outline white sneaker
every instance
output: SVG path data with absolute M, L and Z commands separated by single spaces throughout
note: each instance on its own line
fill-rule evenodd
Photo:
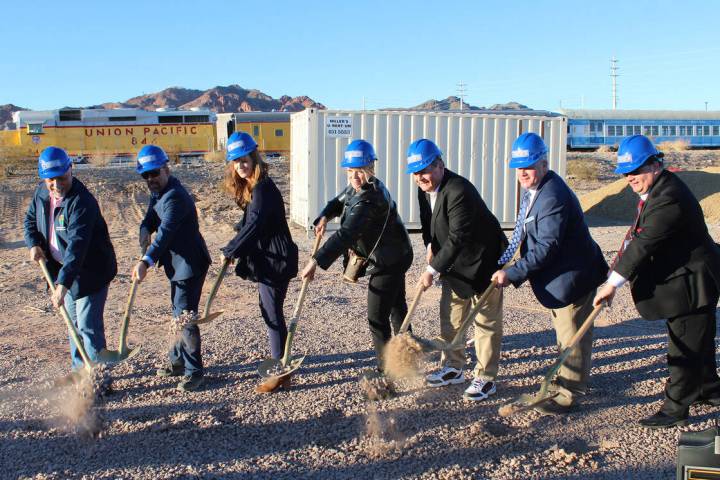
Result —
M 494 381 L 486 381 L 478 377 L 473 379 L 470 385 L 465 391 L 463 395 L 464 398 L 473 401 L 481 401 L 496 393 L 496 385 Z
M 426 384 L 431 387 L 439 387 L 451 384 L 460 384 L 465 382 L 462 370 L 451 367 L 444 367 L 437 371 L 426 375 Z

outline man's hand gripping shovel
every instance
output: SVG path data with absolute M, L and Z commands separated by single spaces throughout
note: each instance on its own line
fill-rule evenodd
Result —
M 289 325 L 282 359 L 267 358 L 260 363 L 258 367 L 258 372 L 261 377 L 268 379 L 274 378 L 278 382 L 298 369 L 304 361 L 305 355 L 291 360 L 291 350 L 293 339 L 295 334 L 310 280 L 308 277 L 303 279 L 299 296 L 295 306 L 291 320 Z M 322 239 L 322 235 L 316 235 L 315 241 L 311 256 L 316 253 L 320 245 Z
M 571 352 L 589 330 L 592 326 L 595 320 L 606 304 L 603 302 L 596 306 L 578 330 L 570 340 L 567 346 L 561 353 L 553 365 L 548 371 L 544 377 L 539 391 L 534 394 L 523 394 L 516 400 L 500 407 L 498 412 L 501 417 L 507 417 L 514 414 L 532 409 L 556 397 L 558 392 L 550 391 L 549 388 L 553 379 Z

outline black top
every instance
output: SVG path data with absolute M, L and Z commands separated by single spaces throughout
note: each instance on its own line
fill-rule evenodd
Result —
M 313 224 L 317 224 L 320 218 L 324 216 L 329 220 L 341 215 L 340 228 L 331 235 L 314 257 L 321 268 L 326 269 L 341 255 L 345 254 L 350 248 L 358 255 L 368 259 L 367 274 L 376 274 L 408 269 L 413 258 L 412 248 L 408 234 L 397 211 L 396 205 L 383 183 L 375 177 L 370 177 L 365 185 L 358 192 L 350 185 L 335 198 L 330 200 Z M 379 243 L 373 254 L 368 257 L 379 238 Z M 381 236 L 386 219 L 387 224 Z
M 507 245 L 507 240 L 496 217 L 488 209 L 477 190 L 471 182 L 445 168 L 445 172 L 437 193 L 434 209 L 431 211 L 429 195 L 418 188 L 418 196 L 424 245 L 431 245 L 434 257 L 430 265 L 448 282 L 455 293 L 462 298 L 468 298 L 485 290 L 489 284 L 491 276 L 498 268 L 497 261 Z
M 285 215 L 285 208 L 281 193 L 270 177 L 266 176 L 256 184 L 252 192 L 251 201 L 247 206 L 243 217 L 236 227 L 237 234 L 222 250 L 226 258 L 237 258 L 236 274 L 242 278 L 271 285 L 286 282 L 298 274 L 298 249 L 291 236 Z
M 632 295 L 640 315 L 646 319 L 672 318 L 715 303 L 720 289 L 720 250 L 709 235 L 701 207 L 689 188 L 673 172 L 663 171 L 651 187 L 632 239 L 615 267 L 615 271 L 631 281 Z
M 43 181 L 38 185 L 35 191 L 24 220 L 25 242 L 28 248 L 38 246 L 42 248 L 48 261 L 48 268 L 57 283 L 66 286 L 75 300 L 84 297 L 100 290 L 110 283 L 117 273 L 116 257 L 109 235 L 107 226 L 95 198 L 77 178 L 73 178 L 70 189 L 57 209 L 53 219 L 58 247 L 63 258 L 62 266 L 50 255 L 48 235 L 49 229 L 50 194 Z

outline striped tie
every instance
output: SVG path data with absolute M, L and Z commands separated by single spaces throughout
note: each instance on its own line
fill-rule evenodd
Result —
M 518 214 L 517 219 L 509 245 L 498 261 L 498 265 L 504 265 L 511 260 L 521 242 L 522 236 L 523 224 L 526 216 L 526 212 L 530 198 L 530 191 L 525 191 L 521 200 L 520 208 Z

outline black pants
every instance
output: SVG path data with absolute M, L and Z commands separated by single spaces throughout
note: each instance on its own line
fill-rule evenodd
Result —
M 184 366 L 184 375 L 202 374 L 203 368 L 201 353 L 201 346 L 200 331 L 198 325 L 189 325 L 184 328 L 180 337 L 171 348 L 169 352 L 169 360 L 173 366 Z M 207 271 L 200 275 L 176 282 L 171 281 L 171 296 L 173 308 L 173 314 L 176 318 L 184 311 L 197 312 L 203 285 Z
M 370 276 L 368 291 L 368 320 L 373 343 L 377 357 L 378 367 L 382 370 L 383 348 L 392 336 L 393 332 L 397 332 L 401 326 L 408 309 L 405 297 L 405 271 L 401 271 L 393 273 L 386 273 Z
M 283 307 L 288 287 L 289 281 L 278 285 L 273 286 L 262 283 L 258 283 L 259 297 L 261 314 L 266 325 L 270 344 L 271 356 L 275 359 L 279 359 L 283 356 L 285 343 L 287 335 L 287 330 L 283 311 Z
M 698 310 L 690 314 L 668 319 L 667 324 L 669 337 L 668 342 L 667 359 L 670 376 L 665 388 L 665 400 L 661 411 L 673 416 L 686 416 L 691 403 L 695 400 L 720 397 L 720 380 L 718 376 L 715 357 L 716 307 L 717 297 L 712 305 Z

